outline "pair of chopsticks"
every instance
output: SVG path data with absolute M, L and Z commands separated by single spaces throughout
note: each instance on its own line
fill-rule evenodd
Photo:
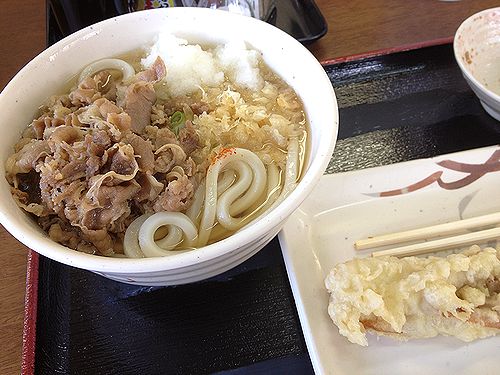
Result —
M 396 256 L 422 255 L 427 253 L 482 243 L 497 239 L 500 239 L 500 212 L 490 214 L 472 218 L 411 230 L 366 238 L 355 242 L 355 246 L 356 250 L 362 250 L 404 243 L 414 241 L 425 240 L 422 242 L 373 252 L 371 256 L 375 257 L 387 255 Z M 494 228 L 481 230 L 482 228 L 494 225 Z M 436 237 L 442 237 L 444 238 L 432 239 Z

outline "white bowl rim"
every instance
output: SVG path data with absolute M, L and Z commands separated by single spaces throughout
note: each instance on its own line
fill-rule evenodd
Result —
M 492 91 L 486 87 L 477 79 L 472 74 L 466 67 L 462 60 L 461 56 L 458 55 L 458 43 L 457 38 L 459 35 L 463 35 L 463 30 L 467 25 L 473 21 L 473 19 L 480 15 L 489 13 L 495 11 L 500 12 L 500 7 L 496 7 L 483 10 L 472 15 L 463 21 L 458 28 L 455 34 L 454 39 L 453 46 L 455 58 L 460 68 L 463 73 L 473 84 L 479 88 L 494 100 L 500 103 L 500 95 Z
M 331 113 L 332 124 L 323 130 L 322 138 L 327 139 L 319 143 L 317 153 L 322 159 L 321 163 L 311 164 L 291 194 L 286 198 L 286 202 L 295 202 L 293 206 L 281 204 L 264 216 L 253 222 L 227 238 L 193 251 L 163 257 L 145 258 L 128 258 L 108 257 L 84 253 L 65 247 L 38 233 L 27 233 L 10 224 L 11 213 L 7 214 L 0 209 L 0 220 L 3 226 L 21 242 L 38 253 L 61 263 L 97 272 L 114 273 L 140 274 L 186 268 L 212 260 L 239 249 L 239 244 L 245 245 L 251 243 L 248 238 L 259 238 L 267 233 L 267 229 L 280 222 L 291 214 L 302 202 L 320 179 L 330 159 L 337 139 L 339 118 L 337 101 L 333 87 L 330 86 L 330 100 L 333 107 Z M 323 72 L 326 81 L 330 80 L 319 62 L 302 44 L 285 32 L 263 21 L 250 17 L 203 8 L 179 8 L 165 8 L 129 13 L 108 19 L 88 26 L 68 36 L 49 47 L 36 56 L 17 73 L 5 87 L 0 94 L 0 102 L 4 93 L 19 80 L 23 73 L 35 65 L 37 60 L 51 56 L 64 45 L 74 42 L 102 25 L 114 22 L 121 19 L 139 17 L 142 12 L 166 13 L 210 13 L 212 17 L 229 18 L 240 17 L 238 22 L 252 24 L 266 32 L 278 34 L 289 42 L 304 50 L 304 59 L 310 60 L 311 66 L 317 65 Z

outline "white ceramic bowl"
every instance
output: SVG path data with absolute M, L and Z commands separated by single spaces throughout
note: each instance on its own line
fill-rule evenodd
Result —
M 30 248 L 45 256 L 68 265 L 92 271 L 114 280 L 143 285 L 168 285 L 192 282 L 219 274 L 237 265 L 255 254 L 277 234 L 287 218 L 301 203 L 311 191 L 323 173 L 332 154 L 338 131 L 338 110 L 335 95 L 330 82 L 322 67 L 309 51 L 289 35 L 274 27 L 256 19 L 208 9 L 186 8 L 173 8 L 132 13 L 95 24 L 71 35 L 44 51 L 23 68 L 6 87 L 0 95 L 0 106 L 2 133 L 0 140 L 0 167 L 3 175 L 5 171 L 4 164 L 24 128 L 30 123 L 38 107 L 51 94 L 60 92 L 62 85 L 89 63 L 102 58 L 119 55 L 152 42 L 159 31 L 168 31 L 193 43 L 218 43 L 227 41 L 232 38 L 245 40 L 251 47 L 260 51 L 266 63 L 297 91 L 303 102 L 310 127 L 310 145 L 305 169 L 299 185 L 286 200 L 271 212 L 255 221 L 228 238 L 196 250 L 167 257 L 139 259 L 109 258 L 77 252 L 54 242 L 18 207 L 12 198 L 5 178 L 0 178 L 0 221 L 9 232 Z
M 491 116 L 500 121 L 500 7 L 485 10 L 471 16 L 462 23 L 455 34 L 454 43 L 454 49 L 455 57 L 462 72 L 471 89 L 475 92 L 484 108 Z

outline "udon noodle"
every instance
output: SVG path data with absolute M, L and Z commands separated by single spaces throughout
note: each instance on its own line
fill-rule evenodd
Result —
M 148 51 L 94 62 L 82 70 L 68 93 L 51 97 L 24 133 L 6 164 L 6 176 L 17 204 L 36 218 L 39 225 L 56 241 L 76 250 L 109 256 L 144 257 L 164 256 L 195 249 L 225 238 L 276 206 L 294 189 L 300 177 L 306 140 L 306 120 L 300 100 L 292 89 L 265 66 L 257 51 L 247 49 L 243 42 L 204 49 L 168 35 L 162 36 Z

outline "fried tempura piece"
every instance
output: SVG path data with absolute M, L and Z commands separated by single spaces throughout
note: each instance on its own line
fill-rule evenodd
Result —
M 473 246 L 464 252 L 443 257 L 432 256 L 424 258 L 412 257 L 402 258 L 388 257 L 356 259 L 335 266 L 325 280 L 325 284 L 330 294 L 329 314 L 341 334 L 345 336 L 352 342 L 364 346 L 368 345 L 365 333 L 367 329 L 379 335 L 389 336 L 402 340 L 433 337 L 439 335 L 454 336 L 464 341 L 468 341 L 495 335 L 500 332 L 500 251 L 490 248 L 481 249 L 477 246 Z

